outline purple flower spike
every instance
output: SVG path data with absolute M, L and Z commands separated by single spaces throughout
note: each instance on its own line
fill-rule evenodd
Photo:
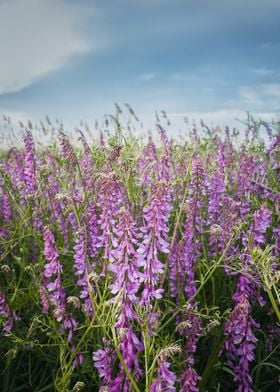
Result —
M 122 208 L 119 213 L 119 220 L 115 232 L 116 236 L 115 241 L 115 249 L 111 252 L 111 256 L 109 268 L 113 273 L 113 283 L 109 286 L 114 296 L 118 295 L 118 305 L 120 312 L 119 318 L 115 326 L 120 336 L 121 342 L 118 346 L 127 367 L 135 379 L 138 379 L 142 374 L 138 361 L 138 356 L 139 352 L 143 351 L 143 346 L 133 330 L 132 320 L 139 320 L 133 308 L 133 304 L 139 301 L 137 295 L 142 277 L 139 271 L 139 262 L 135 248 L 137 245 L 137 241 L 140 236 L 136 228 L 136 224 L 129 212 Z M 131 388 L 130 383 L 121 364 L 120 365 L 120 372 L 110 385 L 110 391 L 117 391 L 122 390 L 128 392 Z M 121 297 L 117 294 L 121 293 Z
M 55 319 L 61 326 L 61 332 L 68 331 L 68 340 L 71 344 L 73 336 L 73 332 L 77 325 L 75 317 L 66 311 L 66 294 L 61 281 L 62 266 L 58 259 L 58 255 L 53 234 L 46 226 L 43 230 L 44 246 L 44 254 L 49 263 L 45 265 L 44 277 L 42 282 L 44 286 L 40 290 L 41 300 L 43 307 L 43 311 L 47 312 L 49 308 L 52 308 Z M 48 308 L 46 295 L 48 298 L 49 306 Z
M 140 265 L 138 255 L 135 249 L 138 242 L 139 234 L 136 230 L 136 224 L 129 212 L 122 208 L 119 213 L 119 220 L 118 225 L 115 231 L 116 236 L 115 241 L 115 248 L 111 253 L 110 264 L 109 269 L 113 272 L 114 276 L 113 283 L 110 287 L 113 295 L 118 294 L 120 290 L 123 290 L 122 298 L 124 303 L 126 303 L 128 299 L 131 303 L 139 301 L 136 295 L 139 289 L 140 283 L 142 279 L 142 275 L 139 270 Z
M 266 243 L 265 234 L 268 227 L 270 227 L 272 214 L 268 208 L 265 204 L 263 204 L 258 211 L 255 212 L 254 217 L 253 224 L 250 231 L 251 231 L 253 238 L 255 246 L 259 246 L 264 244 Z
M 0 186 L 0 206 L 1 204 L 0 211 L 0 217 L 2 214 L 3 219 L 5 222 L 9 222 L 12 218 L 13 214 L 10 201 L 9 196 L 7 192 L 3 191 L 3 193 L 1 192 L 2 190 Z
M 201 378 L 192 367 L 187 367 L 184 372 L 181 378 L 182 385 L 180 391 L 181 392 L 198 392 L 199 390 L 198 385 L 197 387 L 199 380 L 200 382 Z
M 102 378 L 102 382 L 101 385 L 103 386 L 107 386 L 111 384 L 112 380 L 112 369 L 113 363 L 116 357 L 116 353 L 115 352 L 112 348 L 109 343 L 106 339 L 102 339 L 105 347 L 104 349 L 100 349 L 93 353 L 93 357 L 94 365 L 98 372 L 100 377 Z
M 253 392 L 252 385 L 252 379 L 250 373 L 250 364 L 255 358 L 254 352 L 257 340 L 253 333 L 253 327 L 258 328 L 259 326 L 250 315 L 250 305 L 248 298 L 245 294 L 241 294 L 238 298 L 236 305 L 226 325 L 225 332 L 229 335 L 226 341 L 225 346 L 227 352 L 229 365 L 235 373 L 234 381 L 238 383 L 238 387 L 237 391 L 242 392 L 246 391 Z
M 14 311 L 13 313 L 6 301 L 6 298 L 4 293 L 0 291 L 0 314 L 3 318 L 3 323 L 2 332 L 3 336 L 7 336 L 11 333 L 12 327 L 13 329 L 14 320 L 19 320 L 19 318 Z
M 124 201 L 123 187 L 119 180 L 115 177 L 114 173 L 110 172 L 106 174 L 96 182 L 99 187 L 99 197 L 97 205 L 101 210 L 100 218 L 98 221 L 100 228 L 101 233 L 98 238 L 97 245 L 96 243 L 97 248 L 102 249 L 104 253 L 103 256 L 103 266 L 101 274 L 105 275 L 107 268 L 107 264 L 109 259 L 111 259 L 111 255 L 112 247 L 115 245 L 114 234 L 116 226 L 116 216 L 120 208 L 120 204 Z
M 24 138 L 25 150 L 25 166 L 24 170 L 26 187 L 27 189 L 27 193 L 32 195 L 34 194 L 36 190 L 35 169 L 35 147 L 33 137 L 30 131 L 28 131 L 25 136 Z
M 77 161 L 77 159 L 68 137 L 61 131 L 59 133 L 59 137 L 61 148 L 61 155 L 63 159 L 69 159 L 69 161 L 72 167 L 73 167 L 76 165 Z
M 52 233 L 48 228 L 44 228 L 43 234 L 44 238 L 44 254 L 45 258 L 49 261 L 49 263 L 45 265 L 45 268 L 44 275 L 46 278 L 50 278 L 54 275 L 60 274 L 62 267 L 58 259 L 58 253 L 55 244 L 54 237 Z
M 175 386 L 177 379 L 177 378 L 176 374 L 169 369 L 170 365 L 170 363 L 164 358 L 160 358 L 159 363 L 159 367 L 156 379 L 151 385 L 151 387 L 150 391 L 153 392 L 159 392 L 163 391 L 170 392 L 176 392 L 176 388 Z
M 79 278 L 76 284 L 81 287 L 80 294 L 80 298 L 84 303 L 84 308 L 85 312 L 89 315 L 93 315 L 93 309 L 89 289 L 88 275 L 87 254 L 87 245 L 85 232 L 85 228 L 80 228 L 76 234 L 76 243 L 74 247 L 75 254 L 74 255 L 74 265 L 75 273 Z
M 163 290 L 158 288 L 157 288 L 160 276 L 164 271 L 165 266 L 159 259 L 159 252 L 165 254 L 169 254 L 168 231 L 168 223 L 170 211 L 170 194 L 168 184 L 163 181 L 153 185 L 150 204 L 144 208 L 144 218 L 146 225 L 140 229 L 142 230 L 144 236 L 143 241 L 140 245 L 138 251 L 140 264 L 144 266 L 144 289 L 142 293 L 141 300 L 143 304 L 150 305 L 153 298 L 157 299 L 161 298 Z
M 158 158 L 155 145 L 151 137 L 150 136 L 148 144 L 145 147 L 143 151 L 140 159 L 137 165 L 137 170 L 140 174 L 140 179 L 142 183 L 146 186 L 150 186 L 151 185 L 153 181 L 153 177 L 155 174 L 156 168 L 158 164 Z

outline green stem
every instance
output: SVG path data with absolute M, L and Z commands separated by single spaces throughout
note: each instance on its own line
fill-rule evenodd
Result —
M 116 342 L 116 337 L 114 329 L 112 327 L 113 341 L 114 347 L 116 351 L 118 357 L 127 376 L 131 383 L 131 384 L 136 392 L 141 392 L 137 385 L 128 368 L 126 364 L 120 351 Z
M 272 293 L 270 289 L 267 290 L 270 301 L 277 317 L 279 322 L 280 322 L 280 312 L 276 302 Z
M 213 370 L 221 349 L 224 344 L 225 339 L 223 339 L 218 345 L 214 346 L 207 363 L 204 371 L 202 375 L 202 378 L 199 384 L 200 390 L 203 390 L 207 384 L 207 383 L 209 379 L 212 374 Z

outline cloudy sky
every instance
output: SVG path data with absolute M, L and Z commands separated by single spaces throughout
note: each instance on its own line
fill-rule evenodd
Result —
M 77 125 L 81 119 L 91 122 L 107 113 L 114 113 L 114 102 L 121 104 L 128 102 L 145 123 L 150 124 L 156 110 L 165 109 L 173 121 L 188 115 L 189 119 L 203 117 L 210 123 L 232 124 L 233 119 L 246 117 L 246 110 L 268 119 L 280 117 L 280 0 L 41 0 L 0 0 L 0 113 L 11 115 L 13 119 L 29 118 L 37 120 L 46 116 L 62 118 L 68 124 Z

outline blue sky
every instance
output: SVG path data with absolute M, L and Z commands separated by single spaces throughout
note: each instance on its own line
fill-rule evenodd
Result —
M 279 118 L 280 108 L 280 0 L 274 0 L 98 0 L 0 0 L 0 113 L 8 114 L 16 120 L 29 118 L 37 120 L 46 116 L 61 118 L 70 126 L 78 124 L 81 119 L 90 123 L 97 119 L 102 120 L 105 113 L 114 113 L 114 101 L 121 105 L 127 101 L 135 110 L 146 127 L 152 127 L 155 110 L 166 110 L 174 125 L 186 115 L 190 120 L 204 118 L 211 125 L 239 125 L 234 118 L 245 118 L 247 110 L 265 119 Z

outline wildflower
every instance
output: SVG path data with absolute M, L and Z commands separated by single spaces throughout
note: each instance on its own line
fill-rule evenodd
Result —
M 135 248 L 138 244 L 138 240 L 140 236 L 136 228 L 136 224 L 131 215 L 124 207 L 119 212 L 119 221 L 115 231 L 116 236 L 115 241 L 115 249 L 112 249 L 109 269 L 114 273 L 114 277 L 113 281 L 114 283 L 109 286 L 114 296 L 122 290 L 123 290 L 122 296 L 123 300 L 129 299 L 130 302 L 137 302 L 136 293 L 138 292 L 142 276 L 139 271 L 140 264 L 138 256 Z
M 61 148 L 61 154 L 63 159 L 69 159 L 69 161 L 72 167 L 76 166 L 77 160 L 74 150 L 70 143 L 69 139 L 65 134 L 64 132 L 60 131 L 59 133 L 59 137 Z
M 102 379 L 101 385 L 104 386 L 108 386 L 111 384 L 112 378 L 112 369 L 114 360 L 116 356 L 115 352 L 112 348 L 109 342 L 109 341 L 104 338 L 103 339 L 103 343 L 105 347 L 104 349 L 99 349 L 93 353 L 92 358 L 93 356 L 94 365 L 95 367 L 98 371 L 99 375 Z
M 157 287 L 161 275 L 164 271 L 164 265 L 159 258 L 159 252 L 165 254 L 169 254 L 168 233 L 168 222 L 170 211 L 170 198 L 168 184 L 163 181 L 153 185 L 150 204 L 144 208 L 144 215 L 145 225 L 140 229 L 143 233 L 143 240 L 138 249 L 140 263 L 144 266 L 144 288 L 141 297 L 142 303 L 146 305 L 150 304 L 153 298 L 157 299 L 161 298 L 163 290 Z
M 262 204 L 259 210 L 256 211 L 253 218 L 253 223 L 250 230 L 252 234 L 255 246 L 259 246 L 266 243 L 265 234 L 267 230 L 271 223 L 271 218 L 272 214 L 268 208 L 265 204 Z
M 175 383 L 176 385 L 177 378 L 176 374 L 170 370 L 170 364 L 167 359 L 171 355 L 177 353 L 181 351 L 180 347 L 176 345 L 170 345 L 170 346 L 162 350 L 159 355 L 157 362 L 158 362 L 158 370 L 156 378 L 151 385 L 151 392 L 159 392 L 164 391 L 175 392 L 176 388 Z
M 241 219 L 244 219 L 247 214 L 249 213 L 250 209 L 249 195 L 252 190 L 252 185 L 251 180 L 252 180 L 255 168 L 255 163 L 252 157 L 247 154 L 244 147 L 240 158 L 238 176 L 237 180 L 238 184 L 237 183 L 238 190 L 237 188 L 236 196 L 240 202 L 240 213 Z
M 170 392 L 175 392 L 176 390 L 175 384 L 177 380 L 177 377 L 174 372 L 173 372 L 169 369 L 170 365 L 171 364 L 167 361 L 163 359 L 162 358 L 159 362 L 159 368 L 156 379 L 151 385 L 151 392 L 159 392 L 163 391 Z
M 253 329 L 254 327 L 258 328 L 259 326 L 250 315 L 250 304 L 248 299 L 248 295 L 239 291 L 241 293 L 235 296 L 236 298 L 236 305 L 227 322 L 225 329 L 225 331 L 228 335 L 225 345 L 228 357 L 228 363 L 235 375 L 233 380 L 238 383 L 238 391 L 244 391 L 253 392 L 252 383 L 252 378 L 250 374 L 250 364 L 255 358 L 254 352 L 257 340 L 253 333 Z
M 113 272 L 113 283 L 109 286 L 113 295 L 121 293 L 120 298 L 118 295 L 118 305 L 120 313 L 119 318 L 115 326 L 121 339 L 119 346 L 124 361 L 131 374 L 137 379 L 141 376 L 142 372 L 139 367 L 138 358 L 139 352 L 143 350 L 143 346 L 134 332 L 132 324 L 132 320 L 137 320 L 138 318 L 133 308 L 133 304 L 138 302 L 137 294 L 141 280 L 141 275 L 139 271 L 139 261 L 135 249 L 139 235 L 136 230 L 136 224 L 129 212 L 122 208 L 119 213 L 119 221 L 116 230 L 115 248 L 111 254 L 111 263 L 108 268 Z M 121 364 L 120 366 L 120 372 L 110 385 L 110 390 L 114 391 L 118 391 L 121 385 L 124 391 L 129 391 L 130 382 L 127 378 Z
M 197 373 L 191 366 L 187 366 L 181 378 L 181 383 L 182 383 L 180 391 L 183 392 L 198 392 L 199 390 L 197 385 L 201 378 Z
M 221 223 L 223 223 L 223 205 L 225 198 L 225 186 L 223 178 L 221 172 L 213 173 L 210 183 L 209 192 L 209 204 L 208 211 L 209 213 L 208 222 L 211 226 L 210 238 L 211 254 L 214 254 L 223 250 L 222 232 Z M 214 232 L 214 226 L 216 230 Z
M 77 325 L 74 315 L 66 313 L 66 294 L 61 282 L 62 265 L 60 264 L 53 234 L 46 226 L 43 230 L 44 244 L 44 252 L 45 258 L 50 262 L 45 265 L 43 282 L 45 290 L 41 288 L 41 295 L 44 291 L 43 307 L 43 311 L 47 311 L 46 291 L 48 294 L 48 299 L 56 321 L 61 324 L 61 331 L 68 331 L 68 341 L 72 342 L 73 332 Z
M 145 147 L 143 151 L 139 161 L 137 165 L 137 170 L 140 174 L 140 176 L 141 182 L 147 186 L 151 186 L 153 182 L 153 179 L 155 175 L 156 169 L 158 162 L 158 158 L 155 145 L 151 137 L 149 137 L 149 141 L 147 145 Z
M 114 233 L 116 225 L 116 216 L 120 208 L 120 204 L 124 201 L 123 190 L 122 184 L 120 182 L 114 175 L 113 173 L 105 173 L 105 175 L 96 182 L 99 187 L 99 199 L 97 205 L 101 210 L 100 217 L 98 223 L 100 226 L 101 233 L 98 237 L 96 247 L 99 249 L 103 249 L 103 263 L 101 275 L 105 275 L 107 269 L 107 265 L 108 261 L 111 257 L 111 251 L 113 246 L 115 242 L 114 237 Z
M 4 191 L 2 197 L 0 197 L 1 203 L 0 212 L 5 222 L 9 222 L 12 218 L 13 214 L 11 205 L 8 193 Z
M 74 247 L 75 254 L 74 255 L 74 265 L 75 273 L 79 278 L 76 284 L 81 287 L 80 294 L 80 299 L 84 301 L 84 306 L 85 312 L 89 315 L 93 315 L 93 309 L 89 291 L 90 289 L 88 278 L 87 250 L 87 245 L 85 233 L 85 227 L 78 229 L 76 236 L 76 243 Z
M 93 258 L 97 255 L 98 251 L 98 237 L 100 233 L 99 234 L 98 219 L 97 214 L 96 207 L 92 205 L 91 204 L 88 208 L 87 213 L 87 220 L 86 227 L 88 240 L 87 238 L 87 249 L 89 257 Z
M 0 314 L 3 318 L 3 322 L 2 331 L 3 336 L 8 336 L 13 328 L 14 320 L 18 320 L 19 318 L 16 314 L 16 313 L 11 311 L 9 306 L 6 301 L 6 298 L 4 293 L 0 291 Z
M 34 194 L 36 190 L 35 169 L 35 148 L 34 141 L 32 135 L 30 131 L 28 131 L 25 136 L 24 138 L 25 150 L 25 166 L 24 170 L 25 178 L 25 182 L 27 189 L 28 194 L 32 195 Z

